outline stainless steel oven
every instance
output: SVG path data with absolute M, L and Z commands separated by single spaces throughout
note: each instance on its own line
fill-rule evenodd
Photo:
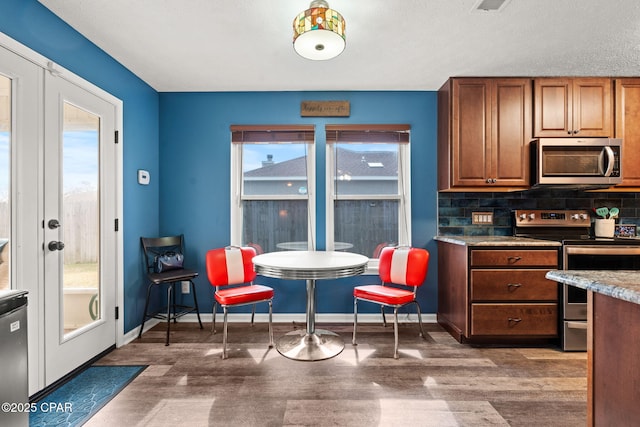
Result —
M 567 270 L 640 270 L 640 240 L 628 238 L 592 238 L 590 212 L 585 210 L 515 210 L 514 215 L 514 236 L 560 241 L 562 248 L 559 268 Z M 560 345 L 564 351 L 586 351 L 587 291 L 568 285 L 559 285 L 559 325 Z
M 609 239 L 594 239 L 586 241 L 567 241 L 563 243 L 563 270 L 640 270 L 640 241 L 635 240 Z M 586 351 L 587 303 L 587 291 L 568 285 L 562 285 L 562 293 L 561 297 L 563 318 L 562 331 L 562 348 L 567 351 Z

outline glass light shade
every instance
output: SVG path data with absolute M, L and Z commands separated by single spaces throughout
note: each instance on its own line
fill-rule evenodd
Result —
M 294 49 L 302 57 L 313 60 L 327 60 L 335 57 L 342 53 L 346 45 L 346 39 L 345 30 L 346 24 L 344 19 L 341 14 L 334 10 L 329 8 L 326 2 L 322 1 L 315 1 L 311 3 L 311 7 L 298 15 L 293 22 L 294 35 L 293 40 Z

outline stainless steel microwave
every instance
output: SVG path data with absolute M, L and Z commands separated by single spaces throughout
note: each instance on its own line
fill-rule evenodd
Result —
M 532 142 L 532 157 L 534 161 L 535 179 L 534 186 L 558 185 L 587 186 L 611 186 L 622 182 L 622 166 L 621 162 L 622 146 L 622 140 L 613 138 L 541 138 Z

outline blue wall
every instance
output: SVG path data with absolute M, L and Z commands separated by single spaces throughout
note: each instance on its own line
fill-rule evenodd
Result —
M 124 102 L 123 148 L 124 152 L 124 216 L 122 223 L 124 246 L 124 330 L 128 332 L 139 325 L 146 288 L 142 274 L 139 237 L 184 232 L 190 258 L 200 273 L 198 298 L 203 311 L 211 311 L 212 291 L 207 281 L 204 266 L 204 254 L 208 249 L 229 244 L 230 157 L 229 128 L 230 124 L 284 124 L 315 123 L 318 137 L 317 170 L 324 170 L 324 123 L 374 124 L 379 123 L 406 123 L 412 126 L 412 233 L 413 245 L 431 250 L 430 275 L 420 297 L 424 312 L 436 312 L 436 267 L 435 245 L 432 239 L 437 230 L 436 155 L 436 92 L 337 92 L 233 93 L 158 93 L 132 73 L 57 17 L 35 0 L 1 0 L 0 31 L 117 97 Z M 352 311 L 351 284 L 367 279 L 360 278 L 318 284 L 318 312 L 348 313 Z M 351 117 L 310 119 L 299 117 L 301 100 L 347 100 L 351 102 Z M 301 283 L 270 281 L 278 293 L 273 307 L 276 312 L 301 313 L 305 311 L 305 289 Z M 324 180 L 318 180 L 318 247 L 322 247 L 324 240 Z M 150 171 L 151 185 L 141 187 L 136 181 L 137 168 Z
M 433 255 L 430 263 L 431 273 L 420 295 L 420 301 L 424 311 L 434 313 L 436 306 L 436 265 L 435 246 L 432 238 L 437 232 L 436 218 L 437 211 L 436 172 L 437 101 L 435 92 L 266 92 L 258 93 L 160 93 L 160 166 L 162 173 L 160 179 L 161 233 L 172 234 L 184 233 L 192 264 L 200 272 L 198 301 L 206 301 L 206 311 L 211 311 L 212 293 L 205 274 L 204 255 L 208 249 L 229 245 L 230 235 L 230 124 L 316 124 L 317 202 L 317 248 L 324 249 L 325 189 L 324 176 L 325 162 L 324 125 L 341 123 L 364 124 L 389 123 L 405 123 L 411 125 L 412 199 L 412 240 L 414 246 L 428 248 Z M 349 313 L 353 311 L 352 284 L 372 279 L 367 277 L 318 283 L 318 313 Z M 275 288 L 274 313 L 301 313 L 305 311 L 305 288 L 303 282 L 287 282 L 264 280 Z M 300 103 L 304 100 L 348 100 L 351 105 L 351 116 L 347 118 L 300 118 Z
M 156 235 L 159 228 L 159 217 L 158 210 L 159 188 L 157 179 L 147 187 L 137 186 L 136 175 L 138 168 L 148 169 L 153 176 L 159 175 L 158 93 L 128 70 L 57 17 L 35 0 L 1 0 L 0 15 L 0 31 L 122 100 L 124 105 L 123 142 L 124 160 L 124 216 L 121 229 L 124 234 L 124 279 L 125 307 L 120 311 L 124 313 L 125 332 L 139 325 L 145 292 L 140 264 L 140 250 L 139 235 Z

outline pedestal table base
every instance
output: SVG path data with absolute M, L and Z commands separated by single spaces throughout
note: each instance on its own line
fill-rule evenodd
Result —
M 276 343 L 276 348 L 280 354 L 290 359 L 304 361 L 314 361 L 328 359 L 336 356 L 342 352 L 345 346 L 344 341 L 338 334 L 327 330 L 317 329 L 311 334 L 304 330 L 299 330 L 290 332 L 278 339 Z

